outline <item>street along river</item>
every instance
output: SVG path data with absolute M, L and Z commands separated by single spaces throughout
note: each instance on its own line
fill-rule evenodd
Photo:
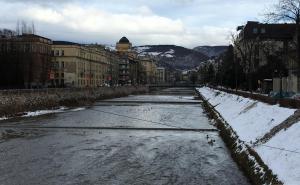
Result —
M 68 109 L 58 113 L 26 118 L 17 118 L 0 122 L 0 132 L 2 136 L 0 140 L 0 184 L 4 185 L 65 184 L 89 184 L 134 185 L 187 184 L 245 185 L 249 183 L 232 159 L 228 150 L 216 130 L 204 113 L 199 100 L 194 99 L 192 89 L 173 88 L 164 90 L 151 95 L 140 95 L 97 102 L 94 106 L 74 109 Z

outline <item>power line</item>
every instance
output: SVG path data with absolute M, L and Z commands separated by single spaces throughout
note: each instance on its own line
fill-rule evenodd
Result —
M 297 150 L 290 150 L 283 148 L 276 147 L 268 145 L 262 144 L 257 144 L 253 145 L 253 143 L 243 141 L 245 142 L 243 143 L 246 143 L 253 147 L 258 146 L 262 146 L 267 148 L 271 148 L 274 149 L 288 152 L 293 153 L 300 154 L 300 152 L 297 152 Z
M 124 117 L 131 119 L 147 122 L 157 124 L 171 127 L 179 129 L 186 129 L 184 128 L 175 126 L 159 122 L 152 121 L 150 120 L 146 120 L 134 117 L 132 117 L 128 116 L 115 113 L 104 111 L 94 109 L 90 108 L 90 110 L 103 113 L 109 114 L 117 116 Z M 300 154 L 300 152 L 289 150 L 283 148 L 275 147 L 263 144 L 259 145 L 265 147 L 274 149 L 288 152 L 293 153 Z M 252 145 L 251 143 L 247 142 L 245 143 L 247 143 L 251 145 Z M 211 136 L 213 134 L 207 134 Z
M 284 149 L 286 148 L 281 148 L 267 145 L 263 144 L 259 145 L 261 146 L 274 149 L 288 152 L 293 153 L 300 154 L 300 152 L 290 150 Z
M 135 120 L 146 122 L 157 124 L 171 127 L 180 129 L 184 129 L 184 128 L 171 125 L 159 122 L 152 121 L 150 120 L 146 120 L 134 117 L 132 117 L 128 116 L 115 113 L 104 111 L 93 109 L 90 108 L 89 110 L 90 110 L 103 113 L 109 114 L 117 116 L 124 117 Z

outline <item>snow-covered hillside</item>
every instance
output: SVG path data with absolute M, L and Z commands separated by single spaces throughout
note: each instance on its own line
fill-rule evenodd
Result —
M 151 47 L 149 46 L 139 46 L 141 47 L 136 47 L 134 48 L 137 53 L 141 56 L 147 56 L 149 55 L 157 57 L 162 57 L 173 58 L 175 53 L 174 49 L 170 49 L 169 51 L 164 51 L 158 52 L 160 51 L 153 52 L 148 50 L 151 50 Z
M 209 57 L 203 54 L 191 49 L 185 48 L 180 46 L 170 45 L 147 45 L 145 46 L 139 46 L 132 48 L 141 56 L 154 56 L 158 61 L 159 65 L 169 68 L 175 69 L 179 69 L 183 70 L 190 69 L 197 67 L 201 63 L 209 59 Z
M 236 132 L 240 139 L 253 148 L 274 173 L 278 175 L 279 180 L 289 185 L 294 185 L 299 184 L 300 180 L 300 122 L 296 123 L 292 126 L 277 133 L 264 143 L 257 142 L 259 143 L 254 146 L 251 144 L 260 139 L 266 134 L 270 132 L 272 128 L 280 124 L 295 113 L 295 109 L 284 108 L 277 105 L 270 105 L 254 100 L 231 94 L 205 87 L 197 89 L 220 114 L 233 129 Z
M 135 51 L 140 56 L 148 56 L 152 57 L 156 59 L 159 66 L 162 66 L 168 69 L 174 70 L 175 69 L 184 70 L 188 70 L 193 69 L 209 59 L 209 57 L 204 54 L 203 54 L 192 49 L 187 48 L 179 46 L 171 45 L 146 45 L 144 46 L 139 46 L 133 47 L 133 51 Z M 115 51 L 115 46 L 106 45 L 105 48 L 108 50 Z

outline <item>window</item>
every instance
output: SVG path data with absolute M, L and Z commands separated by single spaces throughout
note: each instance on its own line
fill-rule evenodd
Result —
M 54 50 L 51 51 L 51 56 L 54 56 Z
M 256 34 L 258 33 L 258 29 L 257 28 L 253 28 L 253 33 Z
M 25 52 L 29 52 L 30 50 L 30 46 L 31 45 L 27 44 L 25 46 Z
M 62 60 L 61 65 L 62 69 L 66 68 L 65 67 L 65 65 L 63 61 Z
M 266 33 L 266 29 L 264 28 L 262 28 L 261 31 L 262 34 L 265 34 Z
M 61 51 L 61 56 L 64 56 L 64 50 Z
M 56 50 L 55 52 L 55 56 L 59 56 L 59 50 Z
M 55 69 L 59 69 L 59 62 L 56 61 L 55 64 Z

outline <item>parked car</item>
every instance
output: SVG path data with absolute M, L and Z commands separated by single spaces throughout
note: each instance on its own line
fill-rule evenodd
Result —
M 268 96 L 274 98 L 292 98 L 295 94 L 296 93 L 288 92 L 280 92 L 282 93 L 279 92 L 271 91 Z
M 297 93 L 295 94 L 291 97 L 293 99 L 300 100 L 300 93 Z
M 268 95 L 269 97 L 276 98 L 280 98 L 280 93 L 279 92 L 271 91 Z

